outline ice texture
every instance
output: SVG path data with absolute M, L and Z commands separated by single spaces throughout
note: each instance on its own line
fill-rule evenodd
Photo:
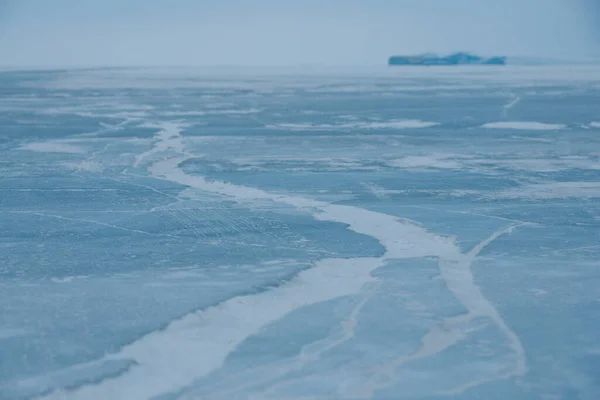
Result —
M 87 400 L 188 399 L 234 400 L 325 399 L 600 399 L 600 341 L 600 138 L 599 134 L 600 67 L 514 67 L 503 69 L 480 66 L 469 69 L 392 69 L 347 71 L 167 69 L 112 69 L 0 73 L 0 287 L 0 399 L 83 399 Z

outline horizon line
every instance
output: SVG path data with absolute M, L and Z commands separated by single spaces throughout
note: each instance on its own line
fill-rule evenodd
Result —
M 104 69 L 109 70 L 146 69 L 179 69 L 190 68 L 213 69 L 221 68 L 230 69 L 284 69 L 307 68 L 316 69 L 320 68 L 327 69 L 355 69 L 370 68 L 391 69 L 416 68 L 453 68 L 470 67 L 485 68 L 487 65 L 460 65 L 438 66 L 390 66 L 386 62 L 374 64 L 325 64 L 313 63 L 291 64 L 188 64 L 114 64 L 68 64 L 18 65 L 0 64 L 0 72 L 17 71 L 55 71 L 78 70 L 99 70 Z M 566 59 L 523 56 L 502 56 L 507 58 L 508 62 L 501 67 L 528 66 L 545 67 L 543 66 L 588 66 L 600 64 L 600 58 L 574 59 Z M 499 66 L 489 66 L 497 68 Z

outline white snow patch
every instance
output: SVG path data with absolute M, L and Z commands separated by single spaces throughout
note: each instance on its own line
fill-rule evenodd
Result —
M 153 155 L 162 151 L 172 151 L 181 154 L 185 154 L 185 146 L 183 138 L 181 135 L 181 130 L 189 124 L 174 122 L 165 122 L 160 124 L 143 124 L 142 127 L 159 128 L 160 130 L 155 137 L 155 145 L 149 150 L 136 156 L 135 159 L 134 167 L 137 167 L 148 158 L 153 156 Z
M 361 185 L 371 192 L 376 198 L 381 199 L 386 199 L 388 198 L 390 193 L 394 193 L 397 191 L 389 191 L 382 187 L 373 183 L 369 182 L 362 182 Z
M 66 162 L 62 164 L 66 167 L 77 171 L 94 172 L 101 172 L 104 168 L 102 163 L 96 161 L 90 160 L 83 160 L 79 162 Z
M 69 283 L 77 279 L 86 279 L 90 277 L 89 275 L 82 275 L 78 276 L 68 276 L 60 278 L 54 277 L 50 279 L 52 282 L 57 283 Z
M 540 296 L 544 296 L 548 294 L 548 291 L 542 289 L 536 288 L 532 288 L 528 290 L 534 295 L 539 297 Z
M 504 129 L 527 130 L 558 130 L 565 129 L 567 125 L 559 124 L 553 124 L 538 122 L 515 121 L 513 122 L 492 122 L 482 125 L 483 128 L 494 129 Z
M 402 168 L 423 168 L 446 169 L 460 169 L 462 165 L 457 161 L 450 159 L 453 156 L 445 155 L 434 155 L 420 156 L 409 156 L 388 162 L 387 164 L 393 167 Z
M 359 128 L 372 129 L 411 129 L 426 128 L 436 126 L 440 124 L 435 122 L 430 122 L 418 120 L 391 120 L 393 121 L 381 122 L 376 122 L 357 124 Z
M 3 340 L 25 335 L 29 334 L 29 332 L 25 330 L 16 328 L 4 327 L 0 327 L 0 340 Z
M 255 108 L 249 109 L 227 109 L 223 110 L 217 109 L 206 110 L 188 111 L 167 111 L 161 112 L 161 115 L 168 116 L 195 116 L 218 115 L 243 115 L 257 113 L 261 112 L 263 110 Z
M 511 97 L 511 100 L 503 106 L 503 112 L 505 116 L 508 114 L 508 111 L 519 103 L 521 99 L 518 95 L 514 95 L 514 93 Z
M 88 151 L 82 147 L 56 141 L 50 142 L 40 142 L 30 143 L 23 146 L 19 149 L 32 151 L 36 152 L 49 153 L 65 153 L 82 154 Z

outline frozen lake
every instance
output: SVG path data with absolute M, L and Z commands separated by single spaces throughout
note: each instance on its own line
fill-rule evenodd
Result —
M 0 399 L 172 400 L 395 399 L 599 399 L 600 391 L 600 67 L 459 67 L 360 71 L 129 69 L 0 72 Z

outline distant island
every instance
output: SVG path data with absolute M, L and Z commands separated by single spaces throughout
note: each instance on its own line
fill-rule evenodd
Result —
M 390 57 L 389 60 L 388 65 L 393 66 L 402 66 L 413 65 L 424 66 L 447 65 L 505 65 L 507 58 L 505 57 L 499 57 L 485 58 L 464 52 L 459 52 L 446 56 L 439 56 L 435 54 L 428 54 L 412 56 L 404 56 L 398 55 Z

